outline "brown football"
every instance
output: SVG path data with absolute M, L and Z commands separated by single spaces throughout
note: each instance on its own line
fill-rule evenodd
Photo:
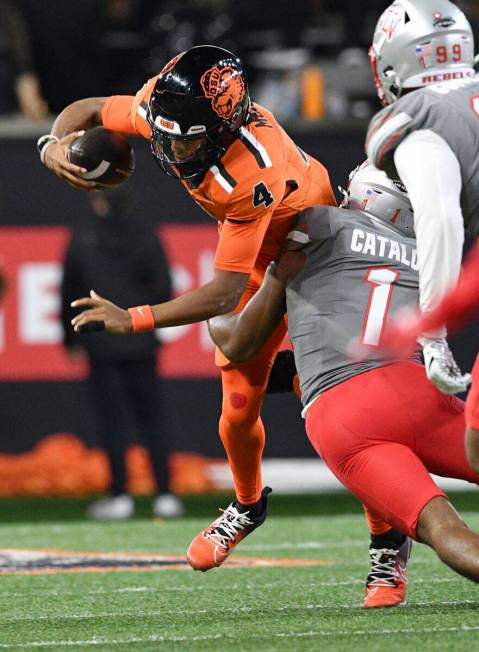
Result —
M 135 166 L 135 157 L 134 152 L 128 140 L 123 134 L 99 126 L 86 131 L 84 135 L 72 142 L 68 151 L 68 158 L 70 162 L 85 168 L 87 172 L 82 175 L 83 178 L 95 181 L 101 188 L 115 187 L 122 183 L 133 173 Z

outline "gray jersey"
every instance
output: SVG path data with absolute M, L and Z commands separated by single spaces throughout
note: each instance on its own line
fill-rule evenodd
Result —
M 288 286 L 286 293 L 289 329 L 300 380 L 303 404 L 307 405 L 320 393 L 358 374 L 385 364 L 385 360 L 374 352 L 379 342 L 386 318 L 409 305 L 418 305 L 418 265 L 414 239 L 404 235 L 397 229 L 363 212 L 331 207 L 318 206 L 302 212 L 289 238 L 288 248 L 302 250 L 306 257 L 304 267 Z M 361 342 L 371 349 L 371 357 L 361 363 L 351 359 L 351 344 Z
M 393 153 L 395 149 L 408 134 L 420 130 L 431 130 L 443 138 L 448 144 L 459 161 L 462 178 L 462 186 L 461 204 L 468 238 L 475 238 L 479 233 L 479 158 L 476 154 L 479 150 L 479 76 L 432 84 L 405 95 L 392 105 L 385 108 L 371 120 L 366 141 L 366 149 L 369 160 L 377 167 L 386 170 L 390 176 L 394 173 Z

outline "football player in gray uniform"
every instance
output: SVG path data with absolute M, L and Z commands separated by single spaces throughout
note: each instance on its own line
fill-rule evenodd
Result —
M 363 165 L 351 179 L 345 205 L 349 209 L 319 206 L 301 213 L 278 263 L 271 264 L 260 291 L 240 313 L 215 318 L 209 322 L 210 334 L 226 355 L 239 362 L 251 357 L 288 309 L 288 331 L 293 345 L 309 440 L 336 476 L 367 507 L 403 535 L 402 545 L 371 553 L 372 570 L 367 582 L 365 606 L 375 606 L 375 596 L 396 591 L 405 581 L 405 567 L 411 538 L 431 546 L 445 563 L 472 580 L 479 581 L 479 536 L 467 528 L 429 473 L 479 482 L 466 460 L 463 441 L 464 423 L 464 403 L 455 397 L 446 397 L 428 381 L 424 368 L 415 358 L 397 361 L 385 360 L 378 348 L 388 317 L 418 302 L 418 264 L 412 228 L 413 217 L 410 204 L 404 201 L 401 183 L 392 183 L 385 174 Z M 353 361 L 350 356 L 351 340 L 358 340 L 372 351 L 366 360 Z
M 474 239 L 479 231 L 479 160 L 477 156 L 479 145 L 479 80 L 474 71 L 474 41 L 470 24 L 461 10 L 448 0 L 395 0 L 381 16 L 376 27 L 370 57 L 378 94 L 385 108 L 374 117 L 369 126 L 366 142 L 367 156 L 375 166 L 388 172 L 391 178 L 400 178 L 406 186 L 413 208 L 420 274 L 420 307 L 425 314 L 431 311 L 444 293 L 458 279 L 465 235 Z M 421 336 L 428 377 L 445 393 L 456 393 L 465 390 L 470 381 L 470 374 L 461 374 L 448 348 L 445 328 L 440 328 Z

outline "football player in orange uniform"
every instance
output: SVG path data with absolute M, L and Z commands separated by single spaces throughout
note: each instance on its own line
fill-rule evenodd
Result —
M 180 180 L 189 194 L 219 224 L 219 239 L 215 259 L 215 274 L 212 281 L 171 301 L 153 306 L 139 306 L 124 310 L 92 292 L 90 297 L 75 301 L 73 306 L 85 309 L 72 321 L 76 331 L 104 328 L 109 332 L 122 334 L 196 322 L 242 308 L 259 288 L 269 262 L 276 257 L 296 215 L 305 208 L 318 204 L 336 204 L 326 169 L 320 163 L 297 147 L 268 110 L 250 101 L 246 77 L 240 60 L 230 52 L 214 46 L 198 46 L 176 56 L 134 96 L 117 96 L 79 100 L 65 108 L 54 123 L 52 132 L 39 140 L 40 159 L 56 174 L 77 188 L 92 191 L 96 183 L 81 176 L 87 171 L 67 161 L 68 147 L 84 130 L 99 124 L 122 133 L 141 136 L 150 140 L 153 156 L 164 172 Z M 246 364 L 233 365 L 218 349 L 215 360 L 222 374 L 223 402 L 219 430 L 234 477 L 236 498 L 221 516 L 195 538 L 188 551 L 188 560 L 195 569 L 206 570 L 220 565 L 238 542 L 266 519 L 268 488 L 262 488 L 261 460 L 265 437 L 260 411 L 273 359 L 287 328 L 282 322 L 260 352 Z M 374 533 L 386 532 L 390 526 L 372 521 Z

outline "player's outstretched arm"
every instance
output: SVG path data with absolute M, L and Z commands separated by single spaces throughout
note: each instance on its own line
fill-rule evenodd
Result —
M 74 131 L 85 130 L 102 124 L 101 113 L 103 107 L 108 98 L 106 97 L 96 97 L 92 98 L 87 98 L 76 101 L 67 106 L 58 116 L 53 125 L 51 134 L 61 138 Z
M 245 362 L 257 353 L 273 332 L 285 314 L 285 283 L 275 263 L 271 263 L 267 271 L 261 287 L 241 312 L 214 317 L 208 321 L 208 326 L 211 337 L 214 342 L 228 359 L 235 363 Z
M 143 306 L 129 310 L 123 309 L 92 291 L 89 297 L 83 297 L 72 302 L 72 307 L 83 309 L 72 321 L 75 332 L 103 329 L 114 334 L 124 334 L 157 328 L 183 325 L 203 321 L 215 316 L 225 314 L 235 309 L 239 302 L 250 274 L 217 270 L 212 281 L 196 289 L 186 293 L 170 301 L 151 306 Z M 131 315 L 139 317 L 135 323 Z
M 50 135 L 51 139 L 46 141 L 41 150 L 41 158 L 43 163 L 58 176 L 77 188 L 88 191 L 93 190 L 96 186 L 95 181 L 88 181 L 79 176 L 86 170 L 69 162 L 67 156 L 68 146 L 87 129 L 101 124 L 101 111 L 107 98 L 103 98 L 88 98 L 77 101 L 66 107 L 59 115 L 55 121 Z

